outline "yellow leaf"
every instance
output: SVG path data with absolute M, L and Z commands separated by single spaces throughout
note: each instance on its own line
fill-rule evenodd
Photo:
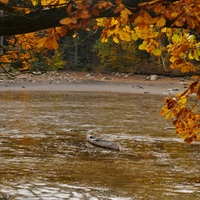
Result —
M 173 56 L 171 56 L 170 61 L 170 62 L 174 63 L 178 58 Z
M 174 43 L 178 43 L 181 39 L 177 34 L 174 34 L 172 37 L 172 42 Z
M 108 39 L 103 37 L 101 40 L 102 43 L 104 43 L 108 42 Z
M 194 56 L 195 50 L 193 49 L 189 52 L 188 57 L 190 59 L 194 59 Z
M 77 33 L 75 33 L 71 36 L 74 38 L 78 37 L 77 36 Z
M 145 50 L 147 46 L 147 44 L 143 42 L 141 45 L 139 45 L 138 49 L 141 50 Z
M 167 112 L 165 118 L 166 116 L 166 120 L 171 119 L 169 118 L 173 118 L 173 114 L 170 110 L 168 113 Z
M 111 26 L 114 26 L 120 23 L 119 22 L 117 19 L 113 18 L 111 20 Z
M 131 41 L 131 39 L 130 35 L 126 32 L 120 31 L 119 33 L 120 39 L 124 41 L 129 41 L 127 42 Z
M 121 15 L 121 17 L 125 22 L 128 21 L 129 15 L 130 15 L 133 13 L 126 8 L 124 8 L 121 12 L 120 17 Z
M 179 104 L 184 105 L 187 103 L 187 97 L 186 96 L 182 96 L 180 100 L 178 102 Z
M 115 36 L 114 35 L 113 40 L 114 42 L 118 44 L 119 42 L 118 38 Z
M 172 12 L 171 15 L 172 17 L 176 18 L 179 14 L 179 12 Z
M 165 114 L 169 112 L 169 109 L 166 107 L 168 106 L 164 106 L 161 111 L 160 114 L 162 116 L 167 115 Z
M 160 28 L 164 26 L 165 26 L 166 23 L 166 19 L 162 17 L 157 21 L 156 26 Z
M 165 27 L 161 29 L 162 34 L 163 33 L 166 33 L 167 32 L 167 28 Z

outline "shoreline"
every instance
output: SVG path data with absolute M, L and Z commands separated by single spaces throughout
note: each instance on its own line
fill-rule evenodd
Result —
M 87 73 L 62 73 L 54 75 L 45 74 L 37 76 L 29 75 L 19 75 L 16 79 L 12 80 L 1 80 L 0 85 L 0 92 L 13 91 L 50 91 L 83 92 L 115 92 L 124 93 L 147 94 L 172 95 L 180 93 L 187 89 L 187 86 L 191 81 L 180 78 L 173 78 L 158 76 L 158 80 L 147 80 L 146 76 L 142 75 L 136 75 L 124 77 L 119 77 L 104 75 L 91 75 Z
M 19 83 L 12 85 L 0 85 L 0 92 L 10 92 L 14 91 L 18 92 L 27 91 L 45 91 L 72 92 L 106 92 L 125 93 L 146 94 L 172 95 L 174 95 L 182 92 L 187 89 L 185 88 L 180 84 L 178 83 L 165 84 L 141 83 L 134 82 L 133 83 L 115 82 L 100 82 L 94 81 L 90 82 L 86 81 L 79 81 L 81 82 L 73 83 L 50 83 L 52 84 L 46 83 Z

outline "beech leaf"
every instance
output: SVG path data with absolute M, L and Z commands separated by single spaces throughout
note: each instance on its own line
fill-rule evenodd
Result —
M 160 28 L 164 26 L 165 26 L 166 22 L 165 18 L 161 17 L 162 18 L 159 18 L 158 22 L 157 20 L 156 26 Z
M 65 25 L 76 24 L 77 23 L 77 19 L 73 17 L 74 18 L 65 18 L 59 21 L 61 25 L 62 24 Z

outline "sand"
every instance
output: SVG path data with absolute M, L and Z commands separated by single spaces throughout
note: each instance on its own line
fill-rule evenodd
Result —
M 73 73 L 63 72 L 55 75 L 49 75 L 44 74 L 37 76 L 32 75 L 28 74 L 22 75 L 16 77 L 12 80 L 8 79 L 4 76 L 4 78 L 0 77 L 0 92 L 11 91 L 60 91 L 93 92 L 114 92 L 127 93 L 150 94 L 156 94 L 167 95 L 180 93 L 187 89 L 188 84 L 192 81 L 182 78 L 172 78 L 160 76 L 159 75 L 157 80 L 147 80 L 147 76 L 138 76 L 138 75 L 118 77 L 114 76 L 102 75 L 96 75 L 85 73 Z

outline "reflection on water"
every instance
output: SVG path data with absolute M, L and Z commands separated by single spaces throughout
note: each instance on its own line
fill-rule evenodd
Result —
M 0 160 L 1 164 L 0 177 L 0 188 L 1 196 L 5 196 L 9 199 L 86 199 L 94 200 L 101 199 L 198 199 L 200 195 L 200 169 L 199 165 L 200 157 L 198 143 L 189 146 L 185 144 L 174 134 L 174 130 L 164 128 L 171 126 L 164 119 L 159 116 L 159 111 L 162 105 L 163 96 L 114 93 L 40 92 L 5 92 L 0 94 L 0 125 Z M 121 152 L 95 147 L 85 141 L 87 132 L 119 143 L 122 148 Z

